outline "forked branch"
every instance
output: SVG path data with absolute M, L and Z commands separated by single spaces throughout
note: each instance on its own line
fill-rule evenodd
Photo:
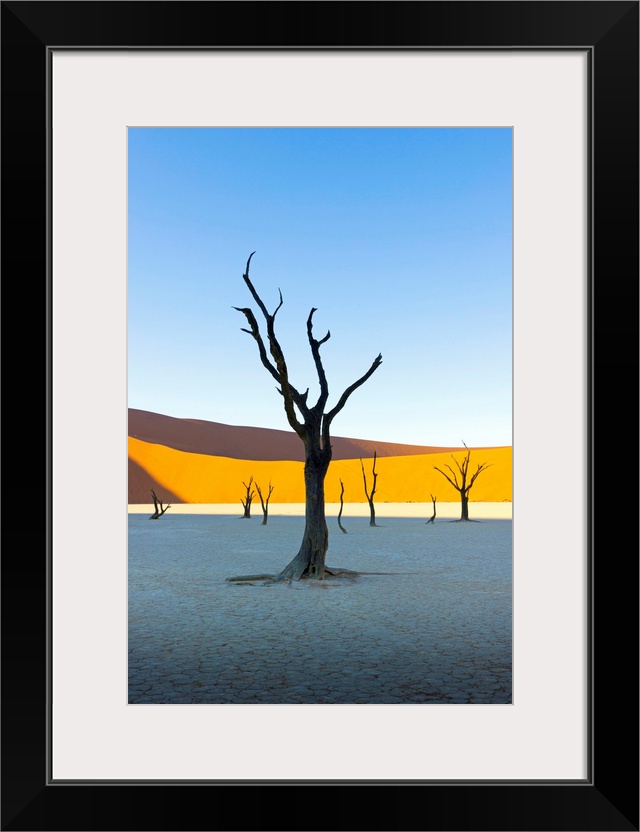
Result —
M 380 353 L 374 360 L 372 364 L 365 374 L 345 390 L 336 405 L 324 416 L 323 423 L 323 437 L 326 443 L 329 441 L 331 424 L 336 415 L 342 410 L 352 393 L 366 382 L 382 363 L 382 356 Z

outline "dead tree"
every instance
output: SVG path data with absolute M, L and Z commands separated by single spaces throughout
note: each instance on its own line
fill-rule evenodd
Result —
M 317 375 L 320 389 L 319 397 L 314 405 L 308 403 L 309 389 L 302 393 L 291 383 L 285 357 L 275 333 L 275 318 L 284 301 L 279 290 L 279 304 L 271 315 L 249 279 L 249 267 L 254 251 L 248 259 L 243 279 L 266 322 L 266 344 L 252 309 L 233 307 L 246 317 L 250 328 L 244 329 L 256 341 L 261 362 L 276 382 L 278 392 L 282 397 L 288 423 L 304 443 L 305 523 L 302 541 L 298 552 L 277 576 L 266 576 L 277 580 L 324 579 L 326 574 L 334 575 L 341 571 L 326 567 L 325 561 L 329 538 L 325 512 L 325 477 L 332 457 L 331 432 L 332 422 L 355 390 L 365 383 L 381 364 L 383 358 L 378 354 L 365 374 L 345 389 L 335 405 L 325 413 L 329 396 L 328 384 L 319 349 L 330 337 L 330 331 L 318 341 L 313 334 L 313 318 L 316 308 L 312 308 L 307 320 L 307 336 Z M 238 580 L 249 580 L 252 576 L 244 576 Z
M 340 496 L 340 509 L 338 515 L 338 525 L 341 531 L 346 534 L 347 530 L 342 526 L 341 519 L 342 514 L 343 510 L 343 506 L 344 484 L 340 478 L 341 491 Z
M 251 519 L 251 508 L 252 500 L 256 492 L 252 491 L 253 477 L 251 477 L 248 484 L 243 481 L 246 491 L 246 495 L 244 499 L 240 498 L 244 509 L 244 513 L 242 519 Z
M 449 470 L 450 475 L 436 466 L 433 468 L 440 472 L 459 493 L 461 500 L 461 521 L 470 521 L 468 508 L 469 498 L 469 492 L 480 473 L 490 467 L 490 464 L 483 463 L 478 465 L 477 470 L 470 476 L 468 471 L 470 462 L 471 452 L 463 441 L 464 448 L 467 448 L 467 453 L 461 463 L 451 454 L 458 470 L 454 471 L 449 465 L 444 466 Z M 458 481 L 458 473 L 460 476 L 460 481 Z
M 377 452 L 374 452 L 372 472 L 373 481 L 371 491 L 369 493 L 365 469 L 361 459 L 361 463 L 364 486 L 365 494 L 366 495 L 370 510 L 370 521 L 369 525 L 373 527 L 377 526 L 375 517 L 374 498 L 376 491 L 377 483 L 376 462 Z
M 151 519 L 156 520 L 166 512 L 172 506 L 169 504 L 164 508 L 162 503 L 159 499 L 152 488 L 151 493 L 153 498 L 154 506 L 154 513 L 148 518 Z
M 271 495 L 273 491 L 273 485 L 269 481 L 268 492 L 265 499 L 261 490 L 258 484 L 256 482 L 256 489 L 258 493 L 260 500 L 262 508 L 263 514 L 263 520 L 261 525 L 267 525 L 268 515 L 268 506 Z
M 428 519 L 427 524 L 436 522 L 435 521 L 436 515 L 436 498 L 433 494 L 429 495 L 431 496 L 433 507 L 433 513 L 429 520 Z

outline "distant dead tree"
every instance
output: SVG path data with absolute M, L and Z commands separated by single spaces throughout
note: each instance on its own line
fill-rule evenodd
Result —
M 273 581 L 297 581 L 303 579 L 321 580 L 328 576 L 337 576 L 350 571 L 326 566 L 325 561 L 329 538 L 325 510 L 325 478 L 332 457 L 331 426 L 335 417 L 343 408 L 354 391 L 366 382 L 382 363 L 382 356 L 378 355 L 364 374 L 344 390 L 332 409 L 326 410 L 329 394 L 328 384 L 319 348 L 331 338 L 329 330 L 319 341 L 313 335 L 313 316 L 317 309 L 311 308 L 306 324 L 307 336 L 319 383 L 319 397 L 314 405 L 308 402 L 309 389 L 301 393 L 291 382 L 284 354 L 275 333 L 275 317 L 283 303 L 282 294 L 279 290 L 280 302 L 271 315 L 249 278 L 249 267 L 254 251 L 248 259 L 243 279 L 266 322 L 266 342 L 260 331 L 256 317 L 251 308 L 233 307 L 245 316 L 249 326 L 244 329 L 256 342 L 261 362 L 277 384 L 276 389 L 282 397 L 288 423 L 304 444 L 305 526 L 299 551 L 277 576 L 261 576 Z M 238 576 L 226 580 L 249 581 L 255 576 Z
M 469 498 L 469 492 L 474 483 L 481 472 L 487 469 L 491 465 L 485 463 L 479 464 L 475 472 L 470 477 L 468 471 L 470 462 L 471 452 L 463 441 L 464 448 L 467 448 L 467 453 L 461 463 L 451 454 L 458 470 L 454 471 L 449 465 L 444 466 L 449 470 L 451 476 L 434 465 L 434 469 L 440 472 L 459 493 L 461 500 L 461 521 L 470 521 L 468 508 Z M 458 473 L 460 476 L 460 481 L 458 481 Z
M 338 515 L 338 525 L 341 531 L 346 534 L 347 530 L 342 526 L 341 519 L 342 514 L 343 510 L 343 506 L 344 484 L 340 478 L 341 491 L 340 496 L 340 509 Z
M 153 498 L 154 506 L 154 513 L 148 518 L 151 519 L 156 520 L 166 512 L 172 506 L 169 504 L 164 508 L 162 503 L 159 499 L 152 488 L 151 493 Z
M 260 500 L 262 508 L 263 514 L 263 520 L 261 525 L 267 525 L 268 515 L 268 506 L 271 495 L 273 491 L 273 485 L 269 481 L 268 492 L 265 499 L 261 490 L 258 484 L 256 482 L 256 489 L 258 493 Z
M 436 522 L 435 521 L 436 515 L 436 498 L 433 494 L 429 495 L 431 496 L 433 507 L 433 513 L 429 520 L 428 519 L 427 524 Z
M 369 493 L 366 475 L 363 463 L 361 458 L 361 463 L 364 486 L 365 494 L 366 495 L 370 510 L 370 526 L 377 526 L 375 517 L 374 498 L 377 486 L 377 481 L 376 464 L 377 452 L 374 452 L 372 471 L 372 477 L 373 479 L 371 491 Z
M 240 498 L 244 509 L 244 513 L 242 519 L 251 519 L 251 506 L 253 498 L 255 493 L 252 489 L 253 477 L 251 477 L 248 484 L 243 481 L 246 491 L 246 495 L 245 499 Z

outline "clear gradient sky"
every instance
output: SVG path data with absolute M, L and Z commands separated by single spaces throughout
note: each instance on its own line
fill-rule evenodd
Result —
M 247 320 L 232 307 L 252 306 L 260 323 L 264 321 L 241 277 L 252 250 L 251 280 L 271 313 L 278 304 L 280 288 L 284 302 L 276 317 L 276 332 L 288 363 L 291 382 L 314 403 L 319 389 L 306 335 L 306 319 L 314 306 L 314 334 L 319 340 L 329 329 L 332 337 L 320 349 L 330 388 L 329 409 L 381 352 L 384 363 L 351 397 L 332 425 L 333 435 L 383 441 L 430 445 L 504 446 L 512 444 L 512 132 L 504 128 L 129 128 L 128 139 L 128 405 L 175 417 L 290 430 L 274 380 L 260 362 L 255 341 L 241 330 Z

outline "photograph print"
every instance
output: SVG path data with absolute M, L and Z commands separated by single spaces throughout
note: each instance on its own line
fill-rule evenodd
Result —
M 470 128 L 198 128 L 128 127 L 128 704 L 512 704 L 512 378 L 513 222 L 512 129 Z

